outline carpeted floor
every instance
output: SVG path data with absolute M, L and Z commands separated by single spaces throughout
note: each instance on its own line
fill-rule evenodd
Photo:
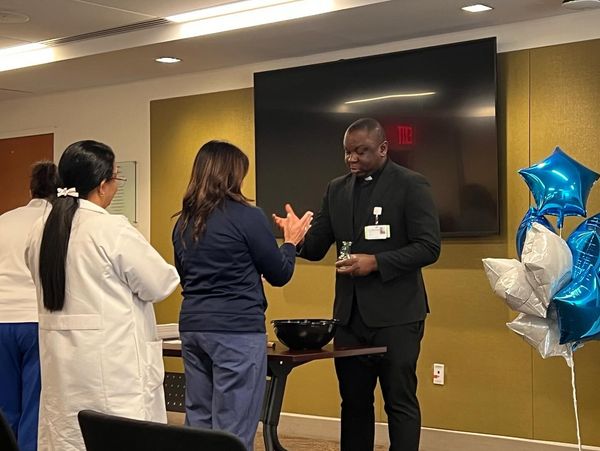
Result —
M 281 444 L 289 451 L 339 451 L 339 443 L 337 442 L 296 437 L 280 437 Z M 262 435 L 257 434 L 255 441 L 255 446 L 254 451 L 265 451 Z M 383 446 L 377 446 L 373 451 L 384 451 L 388 449 Z
M 339 451 L 339 443 L 335 441 L 319 440 L 294 436 L 281 436 L 279 438 L 282 445 L 289 451 Z M 183 424 L 184 417 L 183 414 L 168 412 L 168 422 L 171 424 Z M 265 451 L 264 443 L 262 433 L 260 429 L 256 436 L 254 451 Z M 388 448 L 384 446 L 377 446 L 373 451 L 384 451 Z

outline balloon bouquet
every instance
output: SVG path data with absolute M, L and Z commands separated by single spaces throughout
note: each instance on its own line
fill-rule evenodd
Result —
M 577 162 L 556 146 L 553 153 L 541 162 L 518 171 L 527 184 L 535 200 L 537 208 L 529 208 L 519 226 L 516 236 L 517 253 L 521 260 L 488 258 L 483 260 L 484 268 L 492 288 L 497 295 L 503 298 L 510 308 L 520 313 L 508 326 L 538 350 L 542 357 L 561 356 L 565 358 L 572 372 L 573 387 L 575 391 L 573 351 L 582 345 L 583 340 L 600 339 L 600 213 L 583 221 L 565 242 L 561 236 L 565 216 L 586 216 L 586 203 L 592 187 L 600 175 Z M 557 216 L 558 233 L 544 215 Z M 575 411 L 577 416 L 576 399 L 574 390 Z M 577 420 L 580 449 L 579 425 Z

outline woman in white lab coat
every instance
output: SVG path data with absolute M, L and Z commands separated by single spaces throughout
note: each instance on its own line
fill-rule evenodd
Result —
M 162 384 L 164 375 L 161 342 L 157 337 L 152 303 L 162 300 L 174 290 L 180 280 L 175 269 L 165 261 L 123 216 L 110 215 L 106 210 L 118 188 L 119 177 L 113 151 L 107 145 L 94 141 L 82 141 L 69 145 L 59 161 L 59 174 L 64 185 L 45 224 L 38 223 L 32 232 L 26 254 L 27 262 L 37 287 L 40 337 L 40 356 L 42 380 L 38 450 L 77 451 L 85 449 L 77 420 L 77 412 L 86 409 L 143 420 L 166 422 L 166 411 Z

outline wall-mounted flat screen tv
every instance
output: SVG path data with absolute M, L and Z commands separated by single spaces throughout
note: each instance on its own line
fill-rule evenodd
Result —
M 496 112 L 496 38 L 479 40 L 293 68 L 256 73 L 254 79 L 257 203 L 267 214 L 282 213 L 284 204 L 289 201 L 299 212 L 319 209 L 327 184 L 330 180 L 347 172 L 344 162 L 343 134 L 349 124 L 360 117 L 374 117 L 384 126 L 389 144 L 389 155 L 393 161 L 425 175 L 430 183 L 439 214 L 443 236 L 479 236 L 499 233 L 499 193 Z

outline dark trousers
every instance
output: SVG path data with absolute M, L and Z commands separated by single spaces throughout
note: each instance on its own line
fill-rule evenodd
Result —
M 417 385 L 416 367 L 420 349 L 420 344 L 424 331 L 424 321 L 381 328 L 372 328 L 365 325 L 355 305 L 348 325 L 338 327 L 335 338 L 336 345 L 341 346 L 363 345 L 380 346 L 387 346 L 387 353 L 382 356 L 364 356 L 341 358 L 334 360 L 342 400 L 341 409 L 341 451 L 372 451 L 374 446 L 374 391 L 378 378 L 381 386 L 387 416 L 391 451 L 418 451 L 419 445 L 421 422 L 419 403 L 416 395 Z
M 37 437 L 40 388 L 40 374 L 38 340 L 38 323 L 0 323 L 0 407 L 12 427 L 21 451 L 35 451 L 37 447 Z

